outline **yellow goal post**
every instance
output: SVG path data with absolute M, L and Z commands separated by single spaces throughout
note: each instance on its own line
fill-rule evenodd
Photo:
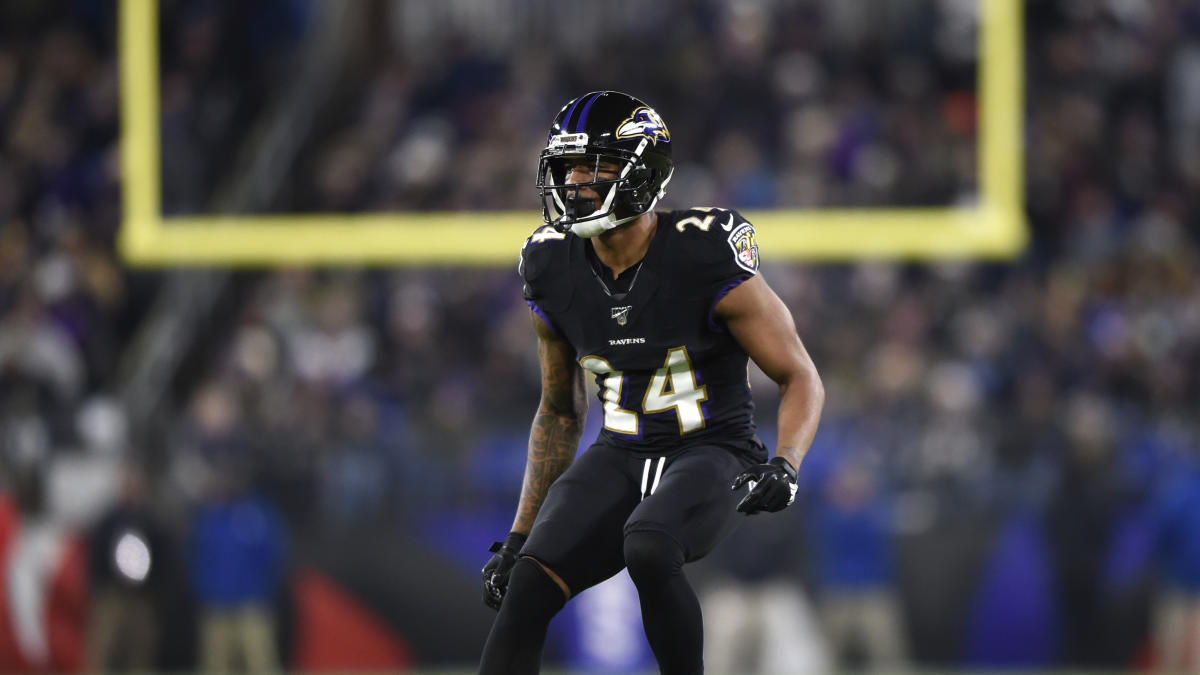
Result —
M 449 265 L 498 266 L 515 264 L 519 247 L 541 219 L 540 212 L 421 212 L 354 214 L 238 215 L 163 216 L 161 209 L 161 173 L 158 0 L 121 0 L 119 10 L 119 52 L 123 218 L 118 243 L 126 263 L 139 266 Z M 745 216 L 756 225 L 766 260 L 837 261 L 868 259 L 936 260 L 973 258 L 1004 259 L 1019 254 L 1028 238 L 1023 201 L 1023 21 L 1021 0 L 979 0 L 978 121 L 977 157 L 979 194 L 975 205 L 923 208 L 844 208 L 746 211 Z

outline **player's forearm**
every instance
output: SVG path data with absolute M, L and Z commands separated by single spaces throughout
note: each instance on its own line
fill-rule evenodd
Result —
M 583 416 L 560 415 L 539 411 L 534 419 L 531 431 L 522 489 L 517 512 L 512 528 L 514 532 L 528 533 L 552 483 L 571 465 L 576 454 L 583 425 Z
M 788 460 L 794 468 L 798 469 L 815 436 L 824 402 L 824 390 L 823 385 L 815 368 L 810 367 L 799 371 L 780 384 L 781 397 L 778 414 L 778 443 L 775 454 Z

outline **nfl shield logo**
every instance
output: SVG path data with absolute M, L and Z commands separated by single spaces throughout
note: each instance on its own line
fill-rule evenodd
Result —
M 632 306 L 624 306 L 620 307 L 613 307 L 611 317 L 617 320 L 618 325 L 623 326 L 627 324 L 629 311 L 632 309 Z

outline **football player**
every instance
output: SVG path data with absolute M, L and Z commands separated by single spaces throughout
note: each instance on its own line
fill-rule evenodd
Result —
M 744 514 L 781 510 L 795 500 L 797 470 L 815 434 L 824 397 L 822 384 L 786 307 L 758 274 L 759 250 L 753 226 L 734 210 L 711 208 L 655 212 L 672 176 L 671 135 L 661 116 L 643 102 L 622 92 L 589 92 L 565 105 L 554 119 L 536 176 L 546 222 L 525 241 L 519 268 L 538 341 L 542 392 L 530 435 L 524 481 L 512 530 L 483 569 L 484 603 L 499 611 L 483 651 L 481 674 L 537 673 L 548 624 L 569 598 L 627 568 L 638 591 L 646 635 L 663 674 L 688 675 L 702 672 L 702 611 L 682 567 L 708 554 Z M 747 370 L 749 357 L 779 386 L 778 445 L 772 458 L 757 436 Z M 604 426 L 596 441 L 575 461 L 586 410 L 585 371 L 596 378 Z

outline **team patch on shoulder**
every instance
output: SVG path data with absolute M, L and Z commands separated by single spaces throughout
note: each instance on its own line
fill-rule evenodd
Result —
M 749 222 L 744 222 L 739 226 L 733 229 L 728 238 L 729 244 L 733 250 L 737 264 L 744 269 L 751 272 L 757 272 L 759 265 L 759 251 L 754 227 Z

